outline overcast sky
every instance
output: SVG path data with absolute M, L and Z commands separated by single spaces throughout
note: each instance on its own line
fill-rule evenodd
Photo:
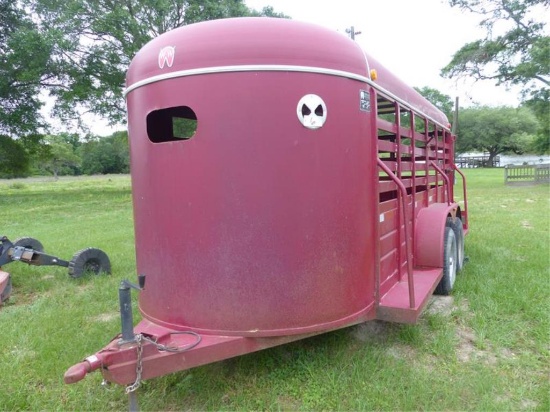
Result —
M 453 98 L 459 96 L 461 106 L 470 106 L 474 103 L 495 106 L 502 105 L 515 106 L 519 104 L 518 89 L 508 91 L 504 86 L 495 87 L 494 83 L 443 79 L 439 74 L 441 69 L 449 63 L 454 53 L 468 42 L 480 39 L 484 36 L 484 32 L 478 25 L 480 17 L 470 13 L 463 13 L 457 8 L 451 8 L 445 0 L 244 0 L 248 7 L 259 10 L 268 5 L 272 6 L 276 12 L 282 12 L 293 19 L 318 24 L 345 34 L 345 29 L 354 26 L 355 30 L 361 32 L 355 39 L 365 51 L 408 84 L 412 86 L 421 87 L 428 86 L 437 89 Z

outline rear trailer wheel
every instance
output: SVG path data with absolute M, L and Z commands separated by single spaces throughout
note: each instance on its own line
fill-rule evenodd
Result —
M 452 291 L 456 278 L 457 264 L 457 244 L 455 235 L 453 229 L 447 225 L 445 228 L 443 262 L 443 275 L 434 293 L 440 295 L 447 295 Z
M 103 273 L 111 274 L 111 266 L 110 261 L 106 253 L 99 249 L 95 248 L 86 248 L 75 253 L 72 259 L 69 263 L 69 275 L 75 278 L 80 277 L 86 273 L 92 273 L 96 275 Z
M 462 220 L 457 217 L 455 219 L 449 218 L 447 220 L 447 226 L 451 227 L 455 235 L 457 246 L 457 255 L 456 268 L 457 272 L 461 271 L 464 266 L 465 255 L 464 250 L 464 232 Z
M 14 246 L 19 247 L 23 247 L 28 249 L 32 249 L 38 252 L 43 252 L 44 248 L 40 241 L 34 238 L 30 237 L 23 237 L 16 239 L 13 243 Z

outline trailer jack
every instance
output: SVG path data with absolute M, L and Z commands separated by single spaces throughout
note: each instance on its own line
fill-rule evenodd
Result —
M 106 253 L 99 249 L 95 248 L 85 248 L 75 253 L 70 261 L 64 260 L 44 252 L 44 248 L 41 242 L 36 239 L 29 237 L 20 238 L 12 242 L 5 236 L 0 236 L 0 269 L 5 265 L 12 262 L 17 261 L 31 265 L 40 266 L 60 266 L 68 268 L 68 272 L 71 277 L 77 278 L 82 276 L 86 273 L 92 273 L 96 274 L 105 273 L 110 274 L 111 270 L 111 266 L 110 261 Z M 11 290 L 11 278 L 9 273 L 0 270 L 0 305 L 9 298 Z

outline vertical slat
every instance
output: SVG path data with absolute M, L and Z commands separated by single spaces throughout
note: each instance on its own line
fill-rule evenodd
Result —
M 408 234 L 407 214 L 406 213 L 407 209 L 406 200 L 407 195 L 405 187 L 398 177 L 386 166 L 382 160 L 377 159 L 378 166 L 395 182 L 402 194 L 402 204 L 405 238 L 407 257 L 407 272 L 409 296 L 409 305 L 411 309 L 415 309 L 415 301 L 414 286 L 412 262 L 412 253 L 409 235 Z M 400 241 L 398 245 L 398 251 L 401 247 Z

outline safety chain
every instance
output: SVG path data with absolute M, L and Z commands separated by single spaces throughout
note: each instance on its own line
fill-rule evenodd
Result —
M 132 393 L 140 387 L 143 368 L 143 358 L 142 360 L 143 344 L 144 340 L 155 346 L 159 351 L 174 352 L 185 352 L 197 346 L 201 341 L 201 336 L 195 332 L 189 331 L 184 331 L 180 332 L 173 332 L 169 335 L 182 334 L 187 334 L 195 337 L 196 341 L 186 346 L 180 347 L 172 347 L 161 344 L 150 338 L 141 334 L 134 335 L 137 343 L 136 381 L 125 388 L 126 394 Z
M 176 353 L 188 351 L 198 345 L 201 341 L 201 336 L 195 332 L 189 331 L 182 331 L 180 332 L 171 332 L 170 335 L 175 335 L 182 334 L 194 336 L 196 339 L 196 341 L 192 343 L 185 346 L 179 347 L 172 347 L 161 344 L 154 340 L 146 336 L 143 336 L 143 339 L 154 345 L 159 351 L 163 351 Z
M 125 391 L 127 395 L 133 392 L 139 388 L 141 384 L 141 379 L 143 367 L 142 356 L 143 349 L 142 345 L 143 339 L 143 335 L 138 333 L 135 337 L 137 344 L 137 351 L 136 374 L 136 379 L 134 383 L 126 387 Z

